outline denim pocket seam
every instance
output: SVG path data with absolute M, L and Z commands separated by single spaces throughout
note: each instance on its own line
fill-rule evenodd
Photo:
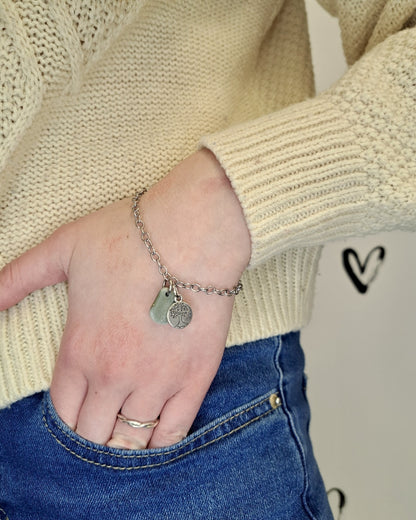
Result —
M 197 440 L 204 435 L 213 431 L 221 426 L 245 413 L 249 412 L 269 400 L 274 391 L 271 391 L 267 396 L 254 403 L 249 407 L 242 410 L 225 419 L 219 423 L 214 425 L 207 430 L 202 431 L 199 435 L 191 438 L 185 443 L 181 444 L 180 448 L 176 448 L 170 451 L 164 451 L 162 455 L 169 455 L 180 449 L 184 448 L 189 444 Z M 99 454 L 107 455 L 109 451 L 87 446 L 78 440 L 70 436 L 59 424 L 54 418 L 49 415 L 57 428 L 59 429 L 61 433 L 67 437 L 72 442 L 77 444 L 83 448 Z M 111 456 L 124 459 L 135 458 L 146 458 L 160 456 L 162 453 L 153 453 L 138 455 L 135 454 L 131 455 L 124 455 L 115 453 L 111 453 Z M 43 404 L 43 420 L 48 431 L 53 434 L 48 425 L 45 407 Z
M 277 411 L 271 406 L 268 410 L 222 435 L 188 451 L 168 460 L 162 462 L 151 464 L 145 464 L 127 467 L 117 466 L 102 463 L 94 461 L 82 456 L 63 443 L 50 428 L 46 416 L 45 406 L 43 406 L 43 421 L 46 428 L 50 434 L 56 441 L 60 445 L 67 451 L 85 462 L 104 468 L 120 470 L 129 470 L 158 467 L 173 462 L 191 454 L 224 438 L 236 432 L 271 413 Z M 138 455 L 125 455 L 114 453 L 83 445 L 81 442 L 73 438 L 66 432 L 61 427 L 51 416 L 51 419 L 59 430 L 62 433 L 72 441 L 85 449 L 92 451 L 92 452 L 122 459 L 134 459 L 147 458 L 171 454 L 177 452 L 204 435 L 218 428 L 243 414 L 248 412 L 270 400 L 270 396 L 275 392 L 270 392 L 266 397 L 247 408 L 231 416 L 198 435 L 179 447 L 167 452 L 159 453 L 153 453 Z

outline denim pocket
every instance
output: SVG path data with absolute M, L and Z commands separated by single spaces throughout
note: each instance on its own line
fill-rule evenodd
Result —
M 296 336 L 287 337 L 287 345 L 278 338 L 227 349 L 221 366 L 187 438 L 168 448 L 137 451 L 119 450 L 91 443 L 75 434 L 58 416 L 47 393 L 36 394 L 0 411 L 0 505 L 7 513 L 0 514 L 0 520 L 27 520 L 53 518 L 64 520 L 108 520 L 118 518 L 129 520 L 182 520 L 186 518 L 201 520 L 248 518 L 267 520 L 274 518 L 294 518 L 301 520 L 316 518 L 330 518 L 330 514 L 312 515 L 309 509 L 324 511 L 325 490 L 314 465 L 305 427 L 307 411 L 302 391 L 302 359 L 294 343 Z M 8 470 L 2 472 L 1 465 Z
M 223 415 L 194 431 L 187 437 L 178 443 L 168 447 L 145 450 L 121 450 L 93 443 L 81 437 L 71 430 L 59 417 L 54 408 L 50 398 L 49 393 L 45 393 L 43 401 L 43 422 L 47 430 L 54 440 L 69 453 L 80 460 L 101 467 L 116 470 L 136 470 L 163 466 L 183 458 L 236 434 L 243 429 L 271 414 L 279 411 L 280 403 L 280 398 L 276 389 L 273 389 L 267 393 Z

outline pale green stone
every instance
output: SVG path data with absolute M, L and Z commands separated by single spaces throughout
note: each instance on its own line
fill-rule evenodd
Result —
M 169 287 L 162 287 L 155 299 L 150 309 L 150 315 L 154 322 L 161 324 L 165 324 L 168 323 L 167 316 L 168 310 L 169 308 L 175 300 L 174 290 L 169 291 Z

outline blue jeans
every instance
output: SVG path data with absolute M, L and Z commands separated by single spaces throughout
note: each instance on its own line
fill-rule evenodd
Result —
M 229 520 L 275 520 L 332 519 L 323 483 L 314 458 L 308 434 L 309 410 L 305 394 L 304 359 L 297 332 L 227 349 L 217 375 L 188 436 L 182 442 L 166 448 L 138 451 L 129 451 L 109 448 L 86 441 L 68 428 L 57 416 L 47 392 L 28 397 L 0 411 L 0 520 L 106 520 L 110 519 Z

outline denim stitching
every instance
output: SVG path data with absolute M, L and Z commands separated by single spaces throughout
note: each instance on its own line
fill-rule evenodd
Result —
M 63 434 L 70 439 L 70 441 L 79 445 L 83 448 L 94 452 L 95 453 L 102 454 L 124 459 L 134 459 L 154 457 L 162 455 L 169 455 L 179 450 L 184 448 L 188 445 L 206 434 L 211 432 L 221 426 L 245 413 L 250 411 L 268 401 L 273 391 L 260 401 L 255 403 L 248 408 L 244 409 L 219 423 L 214 425 L 209 429 L 200 433 L 199 435 L 191 439 L 179 447 L 172 450 L 161 453 L 153 453 L 138 455 L 124 455 L 115 453 L 111 453 L 106 450 L 103 450 L 86 446 L 76 439 L 72 438 L 68 433 L 64 431 L 54 418 L 49 415 L 50 419 L 59 430 Z M 43 402 L 42 406 L 43 410 L 43 421 L 47 429 L 51 434 L 62 446 L 66 447 L 53 433 L 48 425 L 48 421 L 46 417 L 45 403 Z M 146 468 L 151 466 L 142 466 Z M 68 451 L 72 452 L 68 447 Z
M 304 488 L 302 494 L 302 501 L 306 512 L 312 520 L 318 520 L 311 511 L 306 497 L 309 486 L 309 481 L 308 474 L 306 470 L 306 459 L 302 443 L 298 435 L 293 419 L 292 414 L 287 407 L 285 396 L 283 391 L 284 375 L 282 370 L 278 361 L 282 348 L 283 344 L 281 336 L 277 336 L 278 347 L 275 359 L 275 365 L 280 375 L 280 382 L 279 389 L 283 407 L 288 419 L 288 423 L 292 432 L 295 441 L 297 445 L 302 464 L 304 475 Z
M 3 510 L 0 506 L 0 513 L 4 513 L 4 515 L 6 515 L 4 520 L 9 520 L 9 518 L 7 514 L 4 509 Z
M 81 456 L 62 443 L 50 429 L 46 422 L 46 427 L 50 433 L 61 446 L 70 453 L 83 461 L 93 465 L 109 469 L 127 471 L 137 469 L 153 468 L 167 464 L 178 460 L 214 443 L 226 437 L 247 426 L 274 411 L 276 411 L 272 408 L 256 417 L 225 434 L 191 450 L 167 461 L 162 462 L 149 465 L 141 465 L 129 467 L 121 467 L 95 462 Z M 133 456 L 127 456 L 124 458 L 130 458 Z M 145 455 L 136 457 L 145 457 Z M 155 456 L 156 455 L 151 454 L 151 456 Z M 241 414 L 237 414 L 235 417 Z M 173 450 L 174 452 L 179 450 Z

